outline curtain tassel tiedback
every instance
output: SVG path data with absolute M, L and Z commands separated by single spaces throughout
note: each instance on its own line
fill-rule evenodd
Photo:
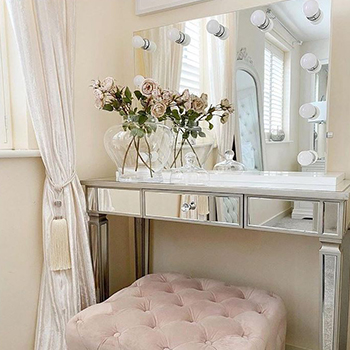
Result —
M 62 199 L 63 189 L 74 180 L 76 175 L 74 172 L 71 177 L 64 184 L 60 185 L 55 185 L 50 177 L 48 176 L 49 181 L 53 187 L 55 192 L 54 208 L 56 213 L 51 223 L 50 245 L 49 250 L 50 258 L 49 263 L 51 271 L 57 271 L 68 270 L 72 268 L 71 262 L 68 227 L 66 219 L 62 216 L 62 207 L 63 203 Z

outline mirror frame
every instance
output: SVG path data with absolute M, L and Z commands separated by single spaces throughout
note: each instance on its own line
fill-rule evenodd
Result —
M 265 140 L 264 125 L 263 116 L 261 112 L 263 109 L 263 103 L 262 88 L 260 79 L 257 71 L 255 68 L 252 60 L 246 51 L 246 48 L 242 48 L 238 51 L 235 66 L 234 84 L 236 84 L 237 79 L 236 78 L 237 72 L 240 70 L 245 72 L 249 74 L 253 79 L 256 87 L 256 91 L 258 108 L 258 115 L 260 135 L 260 139 L 262 156 L 262 169 L 259 171 L 264 171 L 266 164 L 266 153 L 265 146 L 266 144 Z M 239 162 L 242 162 L 242 156 L 240 142 L 240 129 L 239 120 L 240 122 L 238 107 L 238 103 L 237 94 L 235 94 L 236 117 L 235 124 L 235 133 L 236 157 Z

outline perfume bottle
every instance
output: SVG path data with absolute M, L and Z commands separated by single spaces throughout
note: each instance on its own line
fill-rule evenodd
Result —
M 217 171 L 227 172 L 234 171 L 244 171 L 246 170 L 245 165 L 241 163 L 234 160 L 233 161 L 234 156 L 234 152 L 231 150 L 227 150 L 224 155 L 225 159 L 224 161 L 218 163 L 214 166 L 214 170 Z
M 190 152 L 185 155 L 185 163 L 183 167 L 172 169 L 170 177 L 170 183 L 179 183 L 187 185 L 204 185 L 208 184 L 210 178 L 208 172 L 204 169 L 196 165 L 196 155 L 192 152 Z

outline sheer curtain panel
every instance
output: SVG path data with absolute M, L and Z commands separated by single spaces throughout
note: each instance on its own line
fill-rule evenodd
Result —
M 6 0 L 7 5 L 18 43 L 26 86 L 29 109 L 47 176 L 44 186 L 43 201 L 43 246 L 44 256 L 38 313 L 35 350 L 66 350 L 65 327 L 68 320 L 83 308 L 95 303 L 94 282 L 89 248 L 87 218 L 83 191 L 75 171 L 76 159 L 73 117 L 73 74 L 75 23 L 75 0 Z M 52 237 L 66 230 L 68 233 L 67 252 L 70 264 L 53 266 L 50 262 L 50 246 L 52 249 Z

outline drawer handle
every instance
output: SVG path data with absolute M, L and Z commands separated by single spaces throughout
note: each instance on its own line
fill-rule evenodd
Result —
M 196 203 L 192 201 L 190 204 L 186 203 L 184 203 L 181 207 L 181 211 L 183 212 L 187 212 L 191 210 L 195 210 L 197 206 L 196 207 Z

